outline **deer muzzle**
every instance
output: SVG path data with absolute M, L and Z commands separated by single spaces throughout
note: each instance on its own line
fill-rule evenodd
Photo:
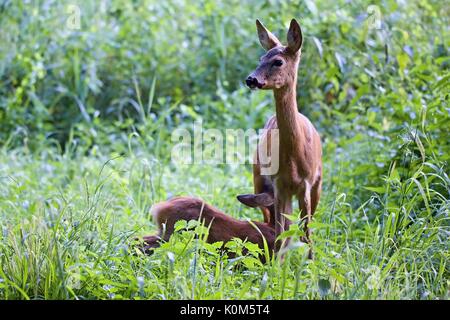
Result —
M 256 88 L 261 89 L 264 87 L 265 83 L 258 80 L 257 78 L 251 75 L 249 76 L 248 76 L 246 80 L 246 84 L 250 89 L 254 89 Z

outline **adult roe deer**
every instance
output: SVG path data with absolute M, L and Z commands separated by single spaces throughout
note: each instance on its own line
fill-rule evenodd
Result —
M 264 250 L 264 239 L 266 240 L 270 256 L 273 250 L 275 240 L 274 233 L 274 229 L 266 223 L 242 221 L 225 214 L 218 209 L 206 203 L 200 199 L 189 197 L 176 197 L 169 200 L 153 205 L 151 213 L 158 226 L 159 232 L 158 236 L 149 236 L 143 237 L 145 245 L 143 251 L 148 253 L 153 248 L 160 247 L 160 241 L 168 241 L 174 230 L 175 223 L 180 220 L 199 220 L 209 227 L 207 242 L 212 243 L 222 241 L 225 243 L 235 238 L 258 244 L 259 247 Z M 263 261 L 265 257 L 261 257 Z
M 297 72 L 300 59 L 303 39 L 301 28 L 294 18 L 290 23 L 289 30 L 287 34 L 287 46 L 283 46 L 280 41 L 256 19 L 256 23 L 259 40 L 262 46 L 267 52 L 261 57 L 259 65 L 246 79 L 247 86 L 253 89 L 273 90 L 275 99 L 276 115 L 271 117 L 264 126 L 265 132 L 260 138 L 260 142 L 256 151 L 253 169 L 254 194 L 237 196 L 240 202 L 252 207 L 260 207 L 264 216 L 264 221 L 275 228 L 275 237 L 289 227 L 290 222 L 283 214 L 292 214 L 292 197 L 297 197 L 301 211 L 301 217 L 304 222 L 305 238 L 302 240 L 310 244 L 309 258 L 313 258 L 311 246 L 311 232 L 308 226 L 319 202 L 322 180 L 322 152 L 319 134 L 309 120 L 303 115 L 298 112 L 296 96 Z M 270 146 L 273 129 L 278 129 L 279 168 L 275 174 L 263 175 L 261 171 L 262 166 L 257 150 Z M 270 211 L 267 207 L 274 204 L 274 210 Z M 277 241 L 275 249 L 280 250 L 280 245 Z

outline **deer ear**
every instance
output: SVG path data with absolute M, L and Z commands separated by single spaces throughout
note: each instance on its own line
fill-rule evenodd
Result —
M 292 53 L 296 53 L 301 47 L 302 46 L 303 38 L 301 28 L 298 22 L 294 19 L 292 19 L 290 23 L 290 25 L 289 30 L 287 34 L 288 48 Z
M 258 35 L 260 43 L 264 49 L 268 51 L 269 50 L 277 46 L 281 45 L 280 41 L 278 40 L 276 36 L 266 29 L 262 23 L 258 20 L 256 20 L 256 23 Z
M 257 207 L 261 206 L 264 207 L 268 207 L 274 204 L 274 201 L 273 196 L 268 193 L 261 193 L 257 194 L 250 194 L 238 195 L 237 198 L 241 203 L 250 207 Z

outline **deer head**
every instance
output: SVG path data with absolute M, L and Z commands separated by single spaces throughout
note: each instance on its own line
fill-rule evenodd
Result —
M 252 89 L 278 89 L 288 85 L 295 85 L 297 77 L 297 71 L 300 58 L 301 47 L 303 41 L 302 32 L 300 26 L 296 20 L 292 18 L 287 36 L 287 46 L 283 46 L 276 36 L 266 29 L 260 21 L 256 20 L 257 29 L 259 40 L 266 53 L 260 58 L 260 62 L 257 68 L 246 78 L 246 85 Z

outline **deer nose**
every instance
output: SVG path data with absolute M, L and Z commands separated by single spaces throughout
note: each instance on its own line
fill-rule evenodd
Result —
M 252 77 L 253 76 L 248 76 L 248 78 L 246 80 L 246 85 L 251 88 L 257 87 L 256 86 L 256 82 L 257 82 L 256 78 Z
M 259 82 L 257 78 L 256 77 L 248 76 L 248 78 L 246 80 L 246 84 L 249 88 L 253 89 L 257 87 L 260 88 L 264 87 L 263 86 L 263 84 Z

